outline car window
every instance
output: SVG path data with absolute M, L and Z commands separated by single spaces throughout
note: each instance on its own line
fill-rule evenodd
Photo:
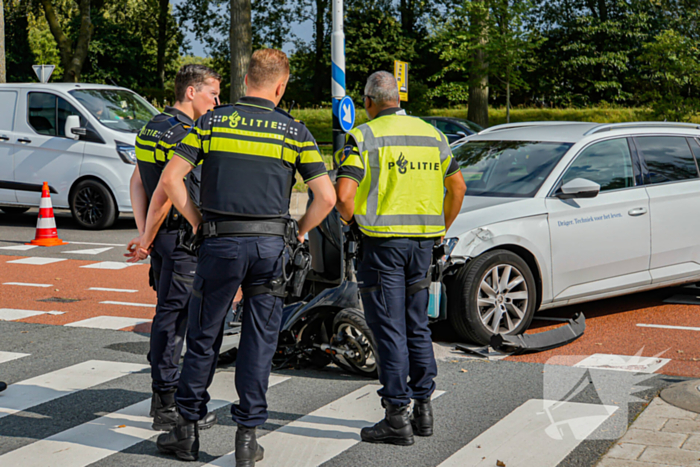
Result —
M 648 170 L 648 183 L 655 184 L 692 179 L 698 179 L 698 170 L 689 146 L 684 137 L 657 136 L 635 138 L 635 142 Z
M 626 139 L 615 139 L 596 143 L 588 147 L 581 153 L 567 170 L 562 179 L 561 186 L 577 178 L 583 178 L 598 183 L 601 187 L 601 192 L 635 186 L 632 166 L 631 153 Z
M 70 115 L 77 115 L 81 117 L 81 125 L 86 125 L 85 121 L 75 107 L 62 98 L 49 93 L 31 92 L 28 96 L 28 119 L 30 125 L 37 133 L 52 136 L 60 136 L 65 137 L 65 128 L 66 118 Z
M 447 134 L 456 134 L 460 131 L 467 133 L 460 127 L 450 122 L 442 120 L 436 120 L 436 126 L 442 133 Z
M 45 135 L 56 136 L 56 129 L 57 125 L 56 118 L 56 96 L 52 94 L 32 92 L 28 96 L 28 120 L 30 125 L 37 133 Z
M 567 143 L 520 141 L 469 141 L 453 149 L 453 154 L 459 165 L 467 186 L 467 196 L 518 197 L 533 197 L 555 166 L 573 144 Z
M 68 91 L 103 125 L 114 130 L 137 133 L 159 112 L 136 93 L 122 89 L 84 89 Z

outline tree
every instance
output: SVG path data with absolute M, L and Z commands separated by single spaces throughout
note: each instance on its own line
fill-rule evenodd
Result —
M 88 48 L 93 32 L 93 26 L 91 18 L 91 0 L 75 0 L 78 4 L 78 13 L 80 26 L 77 40 L 75 41 L 65 34 L 51 0 L 41 0 L 47 22 L 59 48 L 64 73 L 63 78 L 65 82 L 78 82 L 84 64 L 88 53 Z
M 7 82 L 6 66 L 5 47 L 5 30 L 4 9 L 4 5 L 2 0 L 0 0 L 0 83 L 4 83 Z
M 655 37 L 653 41 L 643 45 L 644 52 L 641 58 L 644 63 L 643 68 L 650 85 L 645 97 L 658 117 L 672 121 L 681 121 L 686 120 L 692 115 L 696 115 L 700 110 L 700 99 L 697 94 L 700 87 L 700 49 L 695 41 L 674 30 L 666 30 Z
M 230 102 L 236 102 L 245 94 L 245 84 L 244 80 L 249 64 L 252 51 L 251 0 L 231 0 L 230 13 L 231 13 L 230 40 L 231 64 L 230 72 L 231 76 Z

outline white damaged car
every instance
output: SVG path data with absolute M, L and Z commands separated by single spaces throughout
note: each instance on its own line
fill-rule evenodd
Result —
M 447 318 L 463 339 L 486 345 L 493 334 L 518 334 L 528 329 L 535 311 L 700 280 L 700 173 L 698 169 L 700 125 L 650 122 L 599 125 L 594 123 L 564 122 L 529 122 L 492 127 L 455 144 L 452 148 L 468 187 L 461 212 L 447 234 L 451 260 L 466 264 L 446 280 L 448 297 Z

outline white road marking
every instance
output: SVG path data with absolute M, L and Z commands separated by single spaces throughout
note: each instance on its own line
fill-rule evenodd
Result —
M 655 357 L 633 356 L 607 354 L 593 354 L 573 366 L 577 367 L 604 370 L 611 370 L 650 374 L 655 372 L 672 360 Z
M 124 293 L 134 293 L 138 292 L 138 290 L 132 289 L 123 289 L 109 288 L 95 287 L 91 287 L 86 290 L 95 291 L 115 292 Z
M 23 309 L 12 309 L 0 308 L 0 321 L 11 321 L 23 319 L 28 318 L 34 316 L 45 314 L 51 314 L 53 315 L 64 314 L 64 312 L 52 311 L 22 310 Z
M 26 258 L 20 259 L 6 262 L 9 264 L 18 264 L 39 265 L 43 265 L 55 263 L 67 260 L 64 258 L 59 258 L 37 257 L 28 257 Z
M 601 405 L 532 399 L 523 404 L 443 462 L 437 467 L 494 466 L 499 461 L 509 467 L 553 467 L 557 465 L 584 440 L 598 428 L 618 407 Z
M 0 398 L 0 418 L 22 411 L 37 405 L 45 403 L 63 396 L 95 386 L 128 374 L 139 372 L 149 368 L 147 365 L 108 361 L 91 360 L 9 385 Z M 22 465 L 12 463 L 6 464 L 0 461 L 0 465 Z
M 3 285 L 27 286 L 32 287 L 38 287 L 47 288 L 52 286 L 52 284 L 43 284 L 29 283 L 11 282 L 3 283 Z
M 639 327 L 655 328 L 666 329 L 681 330 L 696 331 L 700 331 L 700 327 L 677 326 L 671 325 L 667 325 L 647 324 L 639 323 L 635 325 Z
M 87 466 L 145 440 L 155 437 L 159 433 L 152 430 L 153 419 L 148 415 L 151 401 L 148 399 L 143 401 L 23 447 L 0 456 L 0 465 L 21 465 L 25 467 L 43 467 L 49 465 L 65 467 L 82 467 Z M 234 372 L 217 372 L 208 391 L 212 399 L 208 404 L 208 410 L 213 411 L 231 403 L 238 398 L 234 385 Z M 269 387 L 274 386 L 290 378 L 274 376 L 270 377 Z
M 103 262 L 95 263 L 79 267 L 84 268 L 99 269 L 114 270 L 118 270 L 128 268 L 128 267 L 138 265 L 124 262 L 105 261 Z
M 0 247 L 0 251 L 1 250 L 26 251 L 38 247 L 38 245 L 13 245 L 11 246 L 6 246 Z
M 259 439 L 265 450 L 264 460 L 257 463 L 255 467 L 312 467 L 317 466 L 333 458 L 361 441 L 360 430 L 381 420 L 384 416 L 384 410 L 381 405 L 380 399 L 376 392 L 381 387 L 377 385 L 367 385 L 311 413 L 300 418 Z M 235 451 L 215 460 L 205 467 L 235 467 Z M 444 391 L 435 391 L 433 398 L 439 397 Z
M 31 355 L 29 354 L 24 353 L 8 352 L 0 351 L 0 363 L 3 363 L 18 359 L 24 357 Z
M 70 244 L 77 245 L 85 245 L 102 246 L 123 247 L 128 246 L 125 244 L 120 244 L 104 243 L 84 242 L 79 242 L 71 241 Z
M 150 304 L 134 303 L 130 302 L 110 301 L 103 301 L 99 303 L 101 304 L 105 304 L 116 305 L 126 306 L 145 307 L 150 307 L 152 308 L 157 306 L 154 304 Z
M 66 324 L 64 326 L 75 327 L 117 330 L 153 321 L 150 319 L 143 319 L 126 317 L 106 316 L 99 316 Z
M 113 247 L 108 247 L 106 248 L 99 248 L 93 249 L 77 250 L 63 251 L 60 253 L 72 254 L 95 255 L 97 255 L 113 249 Z

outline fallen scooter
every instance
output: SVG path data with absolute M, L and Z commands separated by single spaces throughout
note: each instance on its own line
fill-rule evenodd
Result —
M 298 281 L 304 274 L 291 276 L 283 313 L 277 350 L 273 359 L 273 369 L 314 367 L 321 368 L 332 363 L 349 372 L 369 377 L 377 377 L 376 344 L 364 316 L 355 279 L 355 265 L 359 244 L 356 234 L 341 223 L 338 212 L 334 210 L 317 228 L 310 232 L 305 243 L 296 247 L 289 256 L 297 271 L 308 272 L 302 282 Z M 220 363 L 232 362 L 235 358 L 242 316 L 242 301 L 233 312 L 225 328 Z

